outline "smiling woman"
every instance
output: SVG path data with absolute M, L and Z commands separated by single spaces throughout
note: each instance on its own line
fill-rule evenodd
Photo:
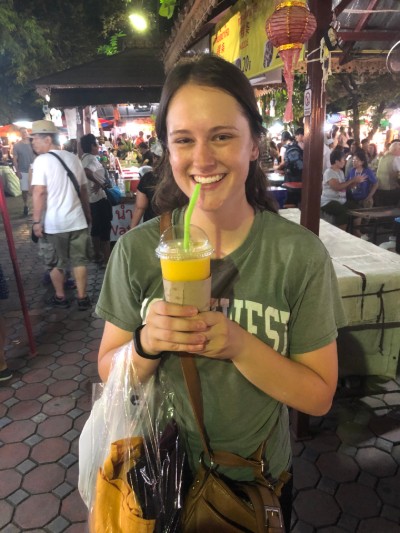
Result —
M 336 345 L 337 327 L 344 324 L 337 283 L 328 253 L 317 237 L 300 226 L 292 224 L 276 213 L 267 191 L 267 183 L 258 163 L 260 137 L 263 129 L 252 87 L 243 73 L 235 66 L 217 57 L 208 55 L 181 62 L 170 72 L 163 89 L 156 125 L 158 137 L 164 148 L 162 163 L 157 169 L 162 179 L 156 190 L 157 207 L 161 213 L 170 212 L 173 226 L 183 221 L 188 201 L 198 183 L 202 183 L 200 196 L 193 210 L 191 221 L 206 233 L 215 252 L 211 262 L 212 280 L 210 310 L 201 312 L 194 306 L 172 304 L 164 301 L 160 266 L 154 252 L 159 240 L 160 218 L 153 219 L 120 237 L 110 260 L 96 311 L 106 322 L 99 353 L 99 373 L 106 381 L 115 352 L 135 335 L 139 351 L 132 347 L 131 357 L 141 383 L 156 373 L 183 425 L 181 429 L 194 475 L 202 452 L 202 444 L 195 424 L 179 362 L 180 355 L 191 353 L 200 378 L 205 427 L 211 450 L 224 450 L 248 458 L 268 437 L 264 457 L 269 470 L 265 474 L 273 485 L 277 485 L 282 472 L 291 468 L 290 438 L 287 406 L 315 415 L 322 415 L 330 408 L 337 381 L 337 360 Z M 286 528 L 290 527 L 291 483 L 284 486 L 281 501 Z M 244 470 L 219 465 L 217 469 L 233 480 L 248 481 Z

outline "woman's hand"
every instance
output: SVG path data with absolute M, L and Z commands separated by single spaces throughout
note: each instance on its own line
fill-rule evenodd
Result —
M 367 178 L 367 176 L 363 174 L 361 175 L 357 175 L 353 178 L 355 183 L 360 183 L 364 182 Z
M 185 306 L 168 303 L 164 301 L 156 301 L 150 306 L 148 314 L 146 318 L 146 325 L 141 332 L 141 341 L 144 352 L 155 355 L 163 351 L 185 351 L 198 353 L 205 349 L 206 344 L 208 340 L 207 335 L 208 325 L 194 306 Z
M 210 311 L 199 313 L 195 307 L 177 305 L 159 301 L 152 305 L 147 318 L 146 326 L 142 331 L 141 341 L 144 348 L 147 353 L 154 355 L 163 351 L 185 351 L 211 358 L 222 359 L 233 359 L 241 350 L 245 343 L 245 339 L 248 333 L 236 323 L 230 320 L 221 312 Z

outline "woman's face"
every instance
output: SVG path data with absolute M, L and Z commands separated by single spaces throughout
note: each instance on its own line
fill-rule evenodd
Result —
M 179 89 L 170 101 L 166 122 L 169 159 L 175 181 L 184 194 L 190 197 L 197 182 L 202 184 L 200 197 L 197 206 L 204 211 L 215 211 L 226 206 L 234 208 L 247 203 L 245 192 L 245 184 L 248 174 L 250 161 L 258 157 L 258 144 L 252 137 L 248 121 L 236 99 L 227 93 L 216 88 L 189 84 Z
M 360 160 L 357 156 L 353 156 L 352 163 L 353 161 L 353 166 L 354 168 L 359 169 L 363 167 L 363 163 L 361 159 Z

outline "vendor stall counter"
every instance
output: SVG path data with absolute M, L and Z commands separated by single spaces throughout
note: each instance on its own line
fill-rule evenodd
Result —
M 353 236 L 321 219 L 319 236 L 331 256 L 338 280 L 344 309 L 348 320 L 348 325 L 340 330 L 338 339 L 339 367 L 340 376 L 355 375 L 359 376 L 374 375 L 396 378 L 400 347 L 400 255 Z M 280 210 L 281 215 L 296 223 L 300 223 L 300 211 L 296 209 Z

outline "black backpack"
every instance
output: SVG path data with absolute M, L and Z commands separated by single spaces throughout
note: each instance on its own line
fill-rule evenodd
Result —
M 286 181 L 301 181 L 302 177 L 303 163 L 303 151 L 300 147 L 296 142 L 292 142 L 287 146 L 284 157 L 285 165 L 285 177 Z

